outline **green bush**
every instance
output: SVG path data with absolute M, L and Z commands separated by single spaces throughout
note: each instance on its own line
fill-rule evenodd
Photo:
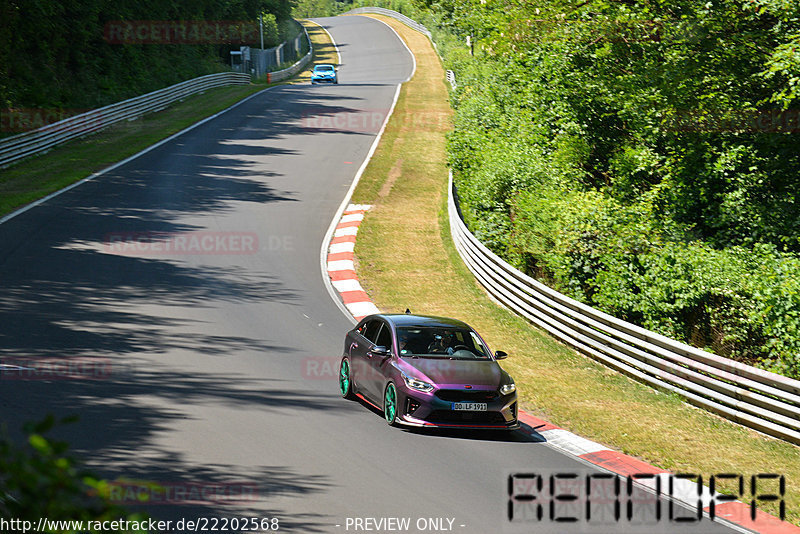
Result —
M 52 521 L 112 521 L 122 519 L 139 522 L 147 518 L 141 514 L 130 514 L 122 508 L 110 502 L 104 495 L 105 482 L 80 467 L 68 454 L 66 442 L 49 439 L 46 435 L 57 422 L 51 415 L 39 423 L 26 425 L 27 444 L 22 446 L 15 444 L 6 434 L 0 435 L 0 517 L 29 521 L 36 526 L 42 517 Z M 66 529 L 50 531 L 64 534 L 77 532 L 75 530 Z M 60 423 L 67 423 L 74 419 L 64 419 Z M 90 532 L 102 532 L 93 528 Z
M 800 6 L 769 0 L 697 4 L 668 0 L 657 4 L 585 2 L 568 13 L 559 2 L 512 6 L 492 0 L 466 2 L 417 0 L 458 45 L 446 48 L 445 64 L 456 72 L 459 87 L 450 95 L 456 114 L 447 147 L 467 224 L 487 246 L 517 266 L 574 298 L 659 333 L 800 379 L 800 332 L 798 328 L 800 276 L 800 153 L 796 115 L 780 113 L 799 104 L 796 79 L 800 57 L 796 43 L 800 30 Z M 473 38 L 474 56 L 458 41 L 468 35 Z
M 163 44 L 124 44 L 106 41 L 104 33 L 107 24 L 129 21 L 256 21 L 262 12 L 270 13 L 277 22 L 280 35 L 297 32 L 296 25 L 290 21 L 292 1 L 286 0 L 253 1 L 241 0 L 196 2 L 192 0 L 173 0 L 169 2 L 143 2 L 136 0 L 86 0 L 78 1 L 28 0 L 24 2 L 4 3 L 0 10 L 3 23 L 0 27 L 0 110 L 34 108 L 75 110 L 95 108 L 155 90 L 199 76 L 229 69 L 230 49 L 238 49 L 240 43 L 206 44 L 171 43 Z M 250 45 L 257 45 L 257 33 Z

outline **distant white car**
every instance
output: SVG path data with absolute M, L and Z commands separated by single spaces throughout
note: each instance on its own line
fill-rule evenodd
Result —
M 319 64 L 314 66 L 311 76 L 311 84 L 326 83 L 338 84 L 338 79 L 336 70 L 334 66 L 330 64 Z

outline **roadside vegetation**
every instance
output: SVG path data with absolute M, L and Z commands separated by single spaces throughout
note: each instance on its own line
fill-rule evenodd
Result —
M 11 434 L 12 429 L 0 428 L 0 517 L 29 521 L 35 526 L 41 517 L 53 520 L 86 520 L 97 521 L 126 519 L 134 524 L 148 518 L 143 514 L 131 513 L 111 500 L 109 483 L 86 470 L 68 452 L 68 444 L 50 437 L 51 431 L 60 424 L 70 423 L 71 418 L 61 421 L 49 417 L 42 421 L 27 424 L 22 433 L 26 441 L 20 444 L 18 431 Z M 89 137 L 68 143 L 46 154 L 28 159 L 8 169 L 0 170 L 0 216 L 126 158 L 162 139 L 202 119 L 226 108 L 245 97 L 269 86 L 255 84 L 220 88 L 188 98 L 183 102 L 137 120 L 116 125 Z M 336 63 L 335 49 L 327 35 L 319 26 L 306 22 L 315 53 L 310 68 L 316 62 Z M 311 71 L 305 70 L 286 83 L 307 83 Z M 69 528 L 57 532 L 76 532 Z M 143 529 L 127 532 L 147 532 Z
M 731 358 L 800 379 L 800 149 L 800 46 L 800 4 L 770 0 L 697 3 L 678 0 L 624 3 L 543 1 L 535 9 L 523 3 L 421 0 L 436 14 L 438 25 L 473 43 L 474 57 L 464 47 L 445 56 L 460 84 L 451 99 L 457 115 L 447 149 L 469 226 L 483 242 L 514 265 L 573 298 L 657 332 Z
M 22 447 L 13 446 L 5 432 L 0 433 L 0 516 L 5 521 L 15 520 L 17 524 L 12 524 L 12 532 L 23 532 L 26 523 L 29 531 L 35 530 L 42 519 L 52 522 L 61 522 L 62 528 L 46 528 L 47 532 L 70 534 L 78 531 L 71 522 L 83 522 L 84 528 L 81 532 L 99 533 L 106 532 L 147 533 L 147 515 L 140 513 L 132 514 L 112 501 L 107 483 L 81 466 L 68 452 L 68 446 L 65 442 L 52 439 L 49 434 L 53 427 L 71 420 L 57 421 L 51 416 L 35 424 L 30 424 L 23 430 L 28 442 Z M 135 528 L 127 529 L 102 529 L 93 525 L 98 521 L 107 523 L 125 521 Z M 90 520 L 92 528 L 85 528 Z
M 516 379 L 522 409 L 576 433 L 673 472 L 698 474 L 706 477 L 718 473 L 778 473 L 786 475 L 786 519 L 800 525 L 800 447 L 770 438 L 685 404 L 678 396 L 661 393 L 608 369 L 562 345 L 490 299 L 464 265 L 452 244 L 447 213 L 447 136 L 453 116 L 441 62 L 427 38 L 393 20 L 376 16 L 396 29 L 417 57 L 417 70 L 413 79 L 405 84 L 382 139 L 353 196 L 353 202 L 373 205 L 360 227 L 355 251 L 360 282 L 380 309 L 449 316 L 464 320 L 484 334 L 493 349 L 507 350 L 511 356 L 502 365 Z M 779 514 L 776 506 L 765 506 L 768 513 Z
M 165 2 L 142 2 L 138 0 L 83 0 L 79 2 L 63 2 L 55 0 L 27 0 L 23 2 L 4 2 L 0 8 L 0 106 L 7 126 L 17 110 L 45 109 L 66 114 L 99 107 L 155 90 L 199 76 L 228 69 L 231 50 L 238 50 L 240 45 L 259 45 L 258 16 L 264 14 L 265 46 L 274 46 L 298 33 L 297 25 L 291 20 L 291 2 L 287 0 L 212 0 L 201 2 L 190 0 L 172 0 Z
M 58 147 L 47 153 L 30 158 L 5 169 L 0 169 L 0 217 L 24 205 L 58 190 L 128 157 L 185 128 L 232 105 L 238 101 L 269 86 L 265 84 L 246 85 L 217 88 L 198 95 L 194 95 L 159 112 L 146 115 L 134 121 L 123 121 L 91 136 L 73 141 Z M 316 54 L 311 62 L 327 62 L 336 63 L 336 53 L 327 35 L 320 27 L 312 23 L 305 23 Z M 305 70 L 286 83 L 302 83 L 308 81 L 311 70 Z
M 728 2 L 568 2 L 552 0 L 531 4 L 493 0 L 357 0 L 338 9 L 375 5 L 397 10 L 428 26 L 446 67 L 455 72 L 459 87 L 450 95 L 456 118 L 448 142 L 448 153 L 468 226 L 487 246 L 515 266 L 565 294 L 615 316 L 708 351 L 800 380 L 800 151 L 800 4 L 778 0 L 735 0 Z

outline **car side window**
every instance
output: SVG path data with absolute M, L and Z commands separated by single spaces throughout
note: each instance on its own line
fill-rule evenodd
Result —
M 382 324 L 380 320 L 374 320 L 367 323 L 366 327 L 366 331 L 363 335 L 370 341 L 374 343 L 376 342 L 380 328 Z
M 391 329 L 388 325 L 384 324 L 378 336 L 376 343 L 376 345 L 385 347 L 390 350 L 392 349 L 392 342 Z

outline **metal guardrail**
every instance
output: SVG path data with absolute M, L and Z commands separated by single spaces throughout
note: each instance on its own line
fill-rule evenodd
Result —
M 250 74 L 225 72 L 199 77 L 159 90 L 103 107 L 56 122 L 31 131 L 19 134 L 0 141 L 0 169 L 14 162 L 50 149 L 65 142 L 97 131 L 124 120 L 132 120 L 140 117 L 144 114 L 164 109 L 169 105 L 186 97 L 209 89 L 223 86 L 250 83 Z
M 457 88 L 457 84 L 455 74 L 452 70 L 447 70 L 446 73 L 446 78 L 447 80 L 450 84 L 452 89 L 454 90 Z
M 369 13 L 385 15 L 396 19 L 417 31 L 431 38 L 431 33 L 425 26 L 398 12 L 380 7 L 364 7 L 353 9 L 342 14 L 356 14 Z
M 301 31 L 295 37 L 284 42 L 277 46 L 268 49 L 250 48 L 251 59 L 255 72 L 255 77 L 266 76 L 271 72 L 275 73 L 284 71 L 289 69 L 283 69 L 278 71 L 273 70 L 291 58 L 296 63 L 303 60 L 305 56 L 300 57 L 300 53 L 302 49 L 301 39 L 304 37 L 311 52 L 311 42 L 306 29 L 299 21 L 292 19 Z
M 311 60 L 313 56 L 313 46 L 305 26 L 303 26 L 303 31 L 309 44 L 309 50 L 307 54 L 290 67 L 279 71 L 271 72 L 267 74 L 267 82 L 270 83 L 283 80 L 293 76 L 305 68 L 305 67 Z
M 796 444 L 800 444 L 800 381 L 794 380 L 703 351 L 652 332 L 599 311 L 559 293 L 516 269 L 492 252 L 475 237 L 464 224 L 451 174 L 449 186 L 448 210 L 452 237 L 461 257 L 484 288 L 501 303 L 560 340 L 601 363 L 660 389 L 675 392 L 693 404 L 749 427 Z

